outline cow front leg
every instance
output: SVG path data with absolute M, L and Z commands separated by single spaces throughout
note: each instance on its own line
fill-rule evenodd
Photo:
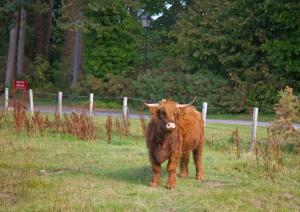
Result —
M 190 152 L 186 152 L 188 153 L 184 153 L 181 158 L 180 165 L 180 175 L 178 176 L 183 177 L 187 177 L 189 173 L 188 168 L 189 161 L 190 157 Z
M 156 187 L 160 184 L 159 183 L 161 168 L 161 164 L 157 163 L 154 161 L 151 162 L 152 168 L 152 179 L 149 186 L 152 187 Z
M 204 170 L 202 162 L 202 158 L 203 146 L 200 146 L 200 147 L 194 150 L 193 149 L 193 154 L 195 166 L 196 172 L 196 179 L 199 180 L 203 180 L 204 176 Z
M 176 184 L 176 171 L 179 159 L 179 154 L 175 156 L 174 156 L 169 159 L 167 167 L 168 175 L 167 187 L 168 189 L 172 189 L 175 188 Z

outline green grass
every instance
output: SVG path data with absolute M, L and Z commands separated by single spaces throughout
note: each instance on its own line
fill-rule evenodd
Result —
M 208 112 L 207 117 L 207 119 L 215 119 L 232 120 L 252 120 L 252 116 L 249 114 L 209 114 Z M 267 122 L 273 121 L 275 117 L 275 115 L 273 114 L 263 114 L 259 113 L 258 117 L 258 121 Z
M 167 179 L 164 163 L 160 187 L 156 188 L 147 187 L 151 177 L 151 170 L 144 141 L 137 120 L 131 122 L 131 136 L 125 137 L 117 134 L 113 135 L 112 144 L 107 144 L 103 129 L 99 129 L 98 135 L 99 139 L 89 142 L 79 140 L 67 135 L 55 135 L 49 134 L 44 137 L 37 136 L 33 138 L 29 138 L 24 135 L 15 135 L 9 130 L 0 128 L 0 211 L 133 211 L 300 211 L 300 183 L 299 158 L 295 155 L 288 153 L 284 154 L 285 168 L 276 175 L 275 182 L 264 180 L 262 167 L 257 168 L 253 154 L 242 153 L 241 159 L 237 160 L 231 145 L 223 145 L 228 142 L 236 126 L 226 125 L 207 125 L 207 134 L 208 140 L 214 140 L 214 147 L 205 146 L 204 158 L 205 170 L 205 181 L 197 182 L 194 178 L 195 173 L 192 160 L 190 164 L 190 176 L 185 179 L 177 179 L 177 186 L 175 190 L 168 190 L 164 187 Z M 239 127 L 242 140 L 247 147 L 250 137 L 250 127 Z M 266 138 L 266 128 L 258 128 L 258 138 Z M 103 123 L 104 119 L 98 119 L 98 126 Z

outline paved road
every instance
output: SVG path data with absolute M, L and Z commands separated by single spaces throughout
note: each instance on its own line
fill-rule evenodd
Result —
M 252 121 L 238 120 L 230 120 L 212 119 L 207 119 L 207 123 L 220 124 L 239 125 L 247 126 L 251 126 L 252 125 Z M 114 111 L 101 110 L 97 109 L 94 113 L 97 116 L 107 116 L 109 115 L 113 117 L 121 117 L 123 113 Z M 39 106 L 34 109 L 37 111 L 48 113 L 52 113 L 55 112 L 55 108 L 54 107 L 44 106 Z M 63 109 L 63 113 L 70 114 L 75 109 L 64 107 Z M 138 119 L 140 118 L 140 114 L 130 113 L 129 116 L 129 118 Z M 270 126 L 270 122 L 258 122 L 257 125 L 260 126 L 265 127 Z M 295 128 L 299 130 L 300 126 L 299 124 L 295 124 Z M 144 115 L 145 120 L 150 118 L 149 115 Z M 80 112 L 79 108 L 75 111 Z
M 218 124 L 238 125 L 246 126 L 250 126 L 252 125 L 252 121 L 240 120 L 229 120 L 215 119 L 211 119 L 207 118 L 207 123 Z M 113 111 L 96 109 L 93 113 L 97 116 L 107 116 L 109 115 L 113 117 L 121 117 L 122 113 L 117 111 Z M 39 111 L 45 113 L 53 113 L 56 111 L 56 107 L 46 106 L 38 106 L 34 108 L 36 109 L 34 110 Z M 80 109 L 76 109 L 68 107 L 63 107 L 63 113 L 69 114 L 75 111 L 81 113 Z M 134 113 L 130 113 L 128 118 L 138 119 L 140 118 L 140 114 Z M 259 126 L 266 127 L 270 126 L 270 122 L 258 122 L 257 125 Z M 300 129 L 300 124 L 296 124 L 294 125 L 296 129 Z M 144 115 L 144 118 L 148 120 L 150 119 L 149 115 Z M 13 110 L 13 108 L 9 108 L 9 110 Z

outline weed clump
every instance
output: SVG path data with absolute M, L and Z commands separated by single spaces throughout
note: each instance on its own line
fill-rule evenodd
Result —
M 146 128 L 146 123 L 143 112 L 144 108 L 143 106 L 140 113 L 140 126 L 142 130 L 142 132 L 145 138 L 146 138 L 146 132 L 147 126 Z
M 241 148 L 240 145 L 240 137 L 239 130 L 237 127 L 234 132 L 233 130 L 232 137 L 232 145 L 235 149 L 236 157 L 238 160 L 240 157 Z
M 110 143 L 111 143 L 112 137 L 113 126 L 112 117 L 110 116 L 108 116 L 106 120 L 106 125 L 105 123 L 107 138 L 107 142 Z
M 117 132 L 119 134 L 126 136 L 128 136 L 130 131 L 130 120 L 127 118 L 122 118 L 122 120 L 118 119 L 120 118 L 115 118 L 114 124 L 114 128 L 115 132 Z
M 258 165 L 261 158 L 263 162 L 264 172 L 265 178 L 274 181 L 277 172 L 281 171 L 284 165 L 283 157 L 283 153 L 281 149 L 281 146 L 290 142 L 294 143 L 294 147 L 300 147 L 300 133 L 295 128 L 293 124 L 299 120 L 300 102 L 297 97 L 293 95 L 293 89 L 287 86 L 284 90 L 279 93 L 280 99 L 278 103 L 274 107 L 276 114 L 276 118 L 268 129 L 268 136 L 267 140 L 263 142 L 261 146 L 255 148 L 256 159 Z
M 91 140 L 95 138 L 95 129 L 92 118 L 89 116 L 83 113 L 82 114 L 78 114 L 74 112 L 71 113 L 73 114 L 68 115 L 64 115 L 64 132 L 71 134 L 80 139 L 85 140 Z

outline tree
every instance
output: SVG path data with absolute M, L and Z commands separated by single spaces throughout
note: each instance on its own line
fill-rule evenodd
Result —
M 17 77 L 19 78 L 23 76 L 24 74 L 24 62 L 25 46 L 26 22 L 27 16 L 27 12 L 25 8 L 23 7 L 20 12 L 20 23 L 18 41 L 18 45 L 17 64 Z
M 106 0 L 98 1 L 94 0 L 89 3 L 85 13 L 84 33 L 85 41 L 84 62 L 87 73 L 102 79 L 107 79 L 108 74 L 119 74 L 133 67 L 138 53 L 136 40 L 141 28 L 139 21 L 136 17 L 132 17 L 127 5 L 121 0 L 114 1 Z
M 49 1 L 41 0 L 36 0 L 34 6 L 33 4 L 35 18 L 34 19 L 34 36 L 35 34 L 34 41 L 34 55 L 36 56 L 40 56 L 45 59 L 48 59 L 50 40 L 52 24 L 52 17 L 54 4 L 54 0 L 47 0 Z
M 246 85 L 249 105 L 255 105 L 263 108 L 261 110 L 271 111 L 273 104 L 277 101 L 276 92 L 290 82 L 286 80 L 290 77 L 288 76 L 299 78 L 299 60 L 296 59 L 299 54 L 299 23 L 295 19 L 299 20 L 299 3 L 295 1 L 273 1 L 266 0 L 244 1 L 240 0 L 228 1 L 212 0 L 214 1 L 195 1 L 181 13 L 172 33 L 177 42 L 174 46 L 174 52 L 179 59 L 182 68 L 190 72 L 196 72 L 206 70 L 212 71 L 216 74 L 222 75 L 230 81 L 233 86 L 237 87 Z M 300 89 L 299 85 L 296 86 Z
M 17 41 L 17 36 L 18 20 L 18 16 L 19 12 L 17 11 L 16 13 L 15 11 L 12 18 L 13 20 L 12 28 L 10 29 L 9 44 L 8 54 L 7 58 L 6 77 L 5 82 L 5 86 L 8 87 L 12 80 L 14 75 L 16 64 L 16 59 Z

